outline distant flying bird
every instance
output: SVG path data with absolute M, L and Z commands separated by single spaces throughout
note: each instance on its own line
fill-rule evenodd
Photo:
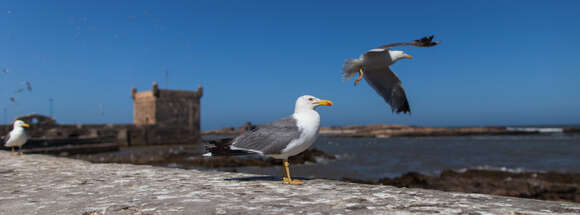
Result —
M 27 81 L 23 83 L 26 85 L 26 88 L 22 88 L 15 91 L 15 93 L 21 93 L 25 91 L 26 90 L 28 90 L 30 93 L 32 90 L 31 85 L 29 81 Z
M 291 178 L 289 168 L 288 157 L 296 155 L 308 149 L 315 141 L 318 135 L 320 124 L 320 116 L 314 109 L 319 106 L 330 106 L 334 103 L 328 100 L 323 100 L 309 95 L 305 95 L 298 98 L 296 101 L 294 114 L 271 123 L 264 126 L 260 126 L 245 133 L 234 139 L 230 148 L 233 150 L 241 150 L 260 154 L 260 155 L 283 160 L 284 170 L 283 181 L 290 184 L 304 184 L 301 181 Z
M 10 101 L 12 102 L 16 102 L 16 99 L 14 97 L 10 97 Z
M 4 68 L 3 71 L 3 73 L 8 73 L 8 69 Z
M 401 59 L 405 58 L 412 59 L 412 57 L 402 51 L 390 50 L 392 47 L 403 46 L 431 47 L 441 43 L 438 41 L 432 42 L 433 36 L 420 38 L 411 42 L 395 43 L 381 46 L 370 50 L 361 55 L 359 59 L 347 59 L 343 67 L 342 72 L 345 80 L 352 78 L 358 73 L 359 77 L 355 80 L 354 85 L 356 86 L 360 80 L 364 77 L 367 82 L 391 107 L 392 111 L 407 113 L 411 112 L 406 96 L 405 92 L 397 75 L 390 70 L 389 66 Z
M 26 142 L 28 138 L 26 135 L 24 128 L 28 128 L 29 126 L 30 125 L 20 120 L 16 120 L 13 124 L 13 128 L 11 132 L 4 138 L 6 141 L 4 146 L 7 147 L 11 147 L 11 150 L 14 154 L 14 147 L 18 147 L 19 148 L 18 153 L 18 155 L 22 155 L 22 150 L 21 152 L 22 144 L 23 146 Z

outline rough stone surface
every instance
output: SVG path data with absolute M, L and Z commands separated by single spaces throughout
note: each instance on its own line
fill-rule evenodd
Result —
M 305 180 L 306 184 L 301 186 L 281 184 L 279 177 L 223 172 L 208 172 L 125 164 L 94 164 L 84 161 L 40 155 L 9 156 L 8 152 L 0 152 L 0 214 L 196 214 L 415 214 L 550 214 L 580 214 L 580 204 L 572 203 L 543 201 L 478 194 L 453 193 L 429 190 L 397 188 L 388 186 L 368 185 L 318 179 Z

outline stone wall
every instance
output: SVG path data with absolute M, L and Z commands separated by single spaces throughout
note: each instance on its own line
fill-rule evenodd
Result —
M 77 125 L 65 124 L 44 125 L 30 124 L 30 128 L 26 128 L 27 135 L 29 136 L 29 141 L 23 146 L 24 152 L 53 153 L 83 153 L 100 152 L 103 150 L 115 150 L 121 147 L 126 147 L 142 145 L 183 144 L 201 144 L 201 137 L 200 133 L 188 128 L 149 126 L 136 126 L 132 124 L 81 124 Z M 12 125 L 0 125 L 0 131 L 4 136 L 12 130 Z M 0 149 L 10 150 L 1 144 L 0 144 Z
M 191 91 L 165 90 L 159 90 L 159 95 L 155 101 L 155 107 L 156 125 L 166 127 L 183 127 L 195 130 L 200 130 L 200 98 L 201 96 L 199 92 Z
M 155 82 L 151 91 L 137 92 L 136 88 L 132 88 L 132 97 L 134 101 L 134 124 L 138 126 L 149 125 L 154 125 L 160 127 L 172 127 L 187 128 L 199 132 L 201 127 L 200 124 L 200 100 L 203 94 L 203 90 L 201 86 L 195 91 L 171 90 L 163 89 L 159 89 Z
M 122 164 L 95 164 L 84 161 L 40 155 L 9 156 L 9 152 L 0 152 L 0 214 L 12 215 L 31 214 L 89 214 L 93 215 L 110 214 L 536 214 L 580 214 L 580 204 L 565 202 L 535 200 L 479 194 L 445 192 L 432 190 L 398 188 L 389 186 L 356 184 L 322 179 L 303 179 L 305 185 L 289 185 L 282 183 L 279 175 L 271 176 L 224 172 L 191 170 Z
M 31 123 L 29 128 L 25 129 L 28 137 L 34 139 L 69 139 L 82 138 L 105 137 L 116 137 L 121 129 L 134 128 L 136 127 L 131 124 L 62 124 L 42 125 Z M 11 130 L 13 125 L 0 125 L 0 129 L 1 135 L 7 135 Z
M 155 116 L 156 110 L 155 102 L 156 98 L 153 94 L 153 91 L 148 91 L 136 93 L 134 90 L 133 97 L 133 102 L 134 107 L 133 116 L 133 121 L 135 125 L 151 125 L 156 124 L 156 120 Z

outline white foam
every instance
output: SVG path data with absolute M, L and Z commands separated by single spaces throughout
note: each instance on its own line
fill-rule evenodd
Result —
M 506 129 L 509 131 L 517 131 L 530 132 L 549 133 L 561 133 L 563 132 L 563 128 L 543 128 L 525 127 L 507 127 Z
M 533 170 L 520 167 L 515 167 L 495 166 L 485 165 L 482 165 L 473 167 L 468 168 L 464 168 L 456 169 L 453 171 L 461 173 L 465 172 L 470 169 L 475 170 L 486 170 L 499 171 L 513 173 L 533 172 L 545 172 L 543 171 Z

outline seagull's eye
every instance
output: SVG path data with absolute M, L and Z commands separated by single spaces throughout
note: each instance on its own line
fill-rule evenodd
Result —
M 313 101 L 313 98 L 310 98 L 307 100 L 312 101 Z

